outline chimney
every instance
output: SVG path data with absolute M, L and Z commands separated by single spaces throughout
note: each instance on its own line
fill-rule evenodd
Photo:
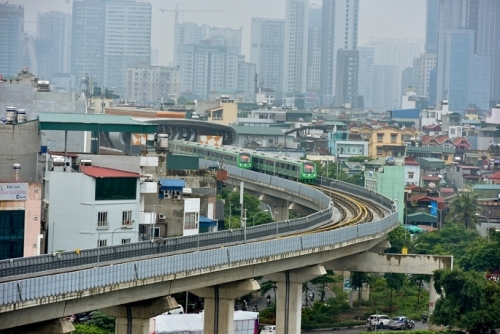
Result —
M 13 165 L 13 180 L 16 181 L 20 181 L 21 164 L 16 163 L 14 164 Z

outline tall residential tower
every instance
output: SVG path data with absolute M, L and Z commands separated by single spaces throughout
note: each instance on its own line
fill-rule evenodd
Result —
M 284 51 L 285 27 L 285 20 L 280 19 L 252 18 L 251 25 L 251 38 L 250 61 L 256 64 L 257 78 L 257 86 L 273 89 L 280 97 L 283 90 L 283 73 Z
M 24 24 L 24 7 L 20 5 L 9 4 L 8 1 L 4 4 L 0 4 L 0 76 L 7 77 L 13 77 L 20 73 L 23 65 Z
M 358 46 L 358 26 L 359 0 L 323 0 L 322 33 L 320 95 L 323 103 L 329 104 L 334 102 L 336 70 L 337 70 L 337 50 L 341 49 L 346 50 L 355 50 Z

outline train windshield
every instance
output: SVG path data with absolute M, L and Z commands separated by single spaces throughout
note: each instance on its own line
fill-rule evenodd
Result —
M 250 161 L 250 155 L 246 153 L 241 153 L 240 156 L 240 162 L 245 163 L 251 162 Z
M 312 163 L 305 163 L 303 164 L 304 172 L 305 173 L 314 173 L 315 171 L 315 165 Z

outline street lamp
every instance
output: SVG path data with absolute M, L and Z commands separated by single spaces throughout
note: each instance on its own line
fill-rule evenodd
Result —
M 254 220 L 256 216 L 260 214 L 269 212 L 269 210 L 265 209 L 267 210 L 264 210 L 253 215 L 252 222 L 252 228 L 254 225 Z
M 275 217 L 276 223 L 275 223 L 276 225 L 276 238 L 278 238 L 279 231 L 278 228 L 278 213 L 277 211 L 274 212 L 275 214 L 276 219 Z
M 438 225 L 441 230 L 442 226 L 442 211 L 436 207 L 436 210 L 439 212 L 438 217 Z M 430 205 L 428 205 L 428 208 L 434 208 Z
M 126 229 L 127 227 L 127 225 L 123 225 L 117 228 L 112 231 L 111 246 L 114 246 L 114 234 L 117 230 L 122 229 Z

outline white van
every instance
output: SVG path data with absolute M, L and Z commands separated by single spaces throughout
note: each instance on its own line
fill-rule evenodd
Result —
M 266 327 L 265 325 L 261 332 L 261 334 L 276 334 L 276 326 L 271 325 L 267 325 Z
M 184 314 L 184 310 L 182 306 L 183 305 L 178 305 L 176 308 L 172 309 L 167 312 L 162 314 L 163 315 L 181 314 Z

